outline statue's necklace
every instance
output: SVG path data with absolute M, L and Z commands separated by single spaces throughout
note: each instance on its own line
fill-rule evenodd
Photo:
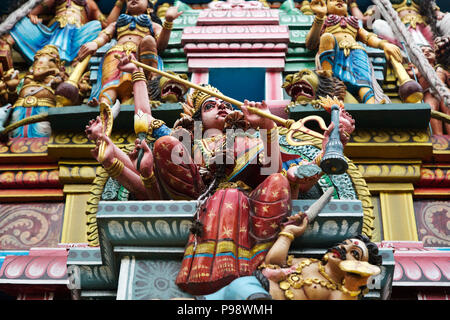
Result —
M 344 293 L 349 295 L 354 296 L 358 295 L 361 291 L 351 291 L 346 288 L 342 285 L 335 282 L 331 278 L 326 272 L 323 265 L 319 260 L 313 258 L 304 260 L 297 265 L 296 271 L 288 275 L 286 279 L 280 282 L 279 285 L 280 289 L 284 291 L 285 297 L 291 300 L 295 299 L 292 289 L 299 289 L 306 285 L 317 284 L 327 289 L 332 290 L 338 290 Z M 312 264 L 313 263 L 318 263 L 318 267 L 319 273 L 327 280 L 323 280 L 318 278 L 308 278 L 304 279 L 302 276 L 302 272 L 303 268 Z

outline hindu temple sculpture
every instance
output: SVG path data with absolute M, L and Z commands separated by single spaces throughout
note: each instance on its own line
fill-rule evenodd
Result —
M 427 80 L 422 75 L 417 67 L 411 63 L 408 71 L 411 76 L 416 76 L 419 82 L 424 89 L 424 102 L 429 104 L 432 110 L 441 112 L 450 116 L 450 110 L 440 98 L 433 90 Z M 437 75 L 442 81 L 442 82 L 448 86 L 450 82 L 449 73 L 443 65 L 437 63 L 436 58 L 435 48 L 428 45 L 421 45 L 421 49 L 425 57 L 433 68 L 434 68 Z M 432 133 L 437 135 L 448 134 L 450 133 L 450 123 L 443 124 L 441 120 L 431 117 L 430 122 Z M 441 42 L 441 38 L 437 38 L 438 43 Z
M 221 94 L 219 90 L 207 84 L 194 91 L 187 100 L 191 110 L 186 107 L 186 116 L 175 123 L 174 129 L 170 129 L 160 120 L 153 118 L 148 93 L 146 78 L 142 69 L 138 69 L 136 65 L 141 65 L 131 56 L 121 58 L 118 66 L 121 72 L 131 73 L 135 103 L 135 131 L 138 136 L 133 150 L 127 154 L 112 143 L 108 135 L 112 119 L 108 108 L 101 108 L 101 115 L 86 126 L 86 133 L 96 144 L 93 154 L 109 174 L 125 187 L 139 199 L 198 200 L 199 204 L 176 283 L 184 291 L 197 295 L 212 293 L 239 277 L 251 275 L 262 262 L 278 232 L 282 221 L 290 214 L 292 196 L 296 197 L 303 184 L 310 186 L 317 182 L 321 175 L 320 169 L 310 175 L 302 176 L 297 174 L 298 167 L 312 165 L 326 156 L 322 153 L 310 163 L 303 163 L 291 167 L 286 175 L 280 174 L 282 166 L 277 127 L 266 104 L 246 101 L 240 107 L 242 111 L 236 111 L 230 103 L 216 96 Z M 344 145 L 354 129 L 354 120 L 343 110 L 336 114 L 342 119 L 336 132 Z M 324 141 L 326 145 L 334 126 L 325 127 Z M 151 149 L 148 143 L 148 136 L 155 140 Z M 229 255 L 237 251 L 238 256 Z
M 111 41 L 115 39 L 114 44 L 106 53 L 102 62 L 102 68 L 99 81 L 101 85 L 101 89 L 97 97 L 92 97 L 92 104 L 103 103 L 113 106 L 117 99 L 123 103 L 132 97 L 132 82 L 131 75 L 127 74 L 123 74 L 117 69 L 118 61 L 115 57 L 116 54 L 128 55 L 133 53 L 136 57 L 139 51 L 138 59 L 147 64 L 162 69 L 162 61 L 159 56 L 167 47 L 173 25 L 173 21 L 183 13 L 178 11 L 177 7 L 171 7 L 166 11 L 165 20 L 161 27 L 161 22 L 157 16 L 153 13 L 153 4 L 147 0 L 126 0 L 126 13 L 120 15 L 117 20 L 111 23 L 99 33 L 98 37 L 87 43 L 82 46 L 78 53 L 77 60 L 81 61 L 86 59 L 93 55 L 97 50 Z M 155 75 L 147 74 L 148 79 L 152 79 Z
M 333 75 L 344 82 L 349 92 L 362 103 L 368 104 L 385 102 L 389 100 L 384 94 L 374 78 L 372 66 L 366 51 L 357 41 L 360 41 L 368 46 L 381 49 L 392 66 L 400 84 L 399 95 L 404 102 L 418 102 L 423 98 L 422 89 L 418 83 L 410 78 L 402 64 L 403 58 L 400 49 L 396 46 L 361 27 L 357 17 L 348 15 L 347 0 L 311 0 L 311 8 L 315 15 L 315 19 L 306 39 L 306 47 L 311 50 L 318 50 L 318 68 L 327 72 L 329 76 Z
M 431 46 L 433 45 L 435 37 L 439 36 L 442 32 L 440 27 L 442 23 L 441 22 L 445 15 L 436 4 L 435 1 L 423 0 L 390 0 L 391 3 L 401 21 L 407 28 L 416 44 L 421 45 L 427 44 Z M 363 20 L 366 26 L 371 28 L 379 36 L 401 47 L 401 44 L 388 23 L 380 17 L 376 6 L 370 8 L 363 14 L 357 5 L 356 1 L 352 0 L 350 6 L 350 10 L 353 15 Z
M 6 55 L 5 61 L 13 61 L 10 57 L 12 47 L 17 48 L 27 61 L 32 62 L 36 53 L 46 45 L 54 45 L 58 47 L 61 61 L 65 63 L 71 63 L 76 57 L 81 46 L 85 43 L 93 40 L 108 22 L 117 18 L 125 0 L 118 0 L 116 4 L 107 18 L 102 13 L 94 0 L 43 0 L 25 17 L 16 23 L 9 33 L 2 37 L 1 44 L 5 49 L 2 55 Z M 48 26 L 43 24 L 43 20 L 41 15 L 48 14 L 52 16 L 52 20 L 48 22 Z M 12 65 L 3 66 L 7 70 L 13 67 Z
M 314 105 L 320 104 L 319 100 L 320 97 L 325 98 L 328 96 L 332 96 L 336 97 L 340 100 L 346 102 L 347 94 L 346 87 L 344 83 L 334 76 L 330 77 L 326 75 L 322 75 L 322 70 L 314 70 L 304 69 L 293 74 L 287 75 L 282 86 L 286 92 L 291 98 L 291 103 L 286 107 L 288 107 L 298 104 L 306 104 L 310 103 Z
M 14 138 L 19 137 L 37 138 L 50 136 L 51 130 L 49 122 L 38 119 L 46 114 L 49 108 L 56 107 L 56 101 L 55 90 L 57 86 L 68 78 L 63 63 L 60 59 L 57 46 L 51 45 L 46 45 L 43 49 L 39 50 L 34 56 L 34 61 L 28 73 L 21 79 L 13 74 L 18 72 L 12 69 L 10 70 L 11 75 L 6 75 L 5 82 L 7 86 L 6 91 L 6 99 L 12 105 L 9 126 L 3 125 L 7 131 L 1 133 L 4 134 L 10 131 L 10 137 Z
M 344 241 L 328 249 L 321 259 L 300 257 L 296 258 L 288 253 L 291 243 L 305 232 L 309 221 L 307 216 L 301 213 L 289 217 L 288 224 L 281 229 L 274 244 L 266 255 L 265 260 L 251 276 L 240 277 L 218 291 L 208 295 L 196 296 L 197 300 L 261 300 L 265 299 L 284 300 L 356 300 L 363 296 L 369 277 L 379 274 L 381 270 L 382 257 L 378 253 L 378 246 L 363 235 L 359 235 Z

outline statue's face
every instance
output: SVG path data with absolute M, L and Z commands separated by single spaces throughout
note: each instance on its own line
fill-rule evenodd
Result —
M 345 16 L 348 14 L 348 10 L 347 1 L 345 0 L 328 0 L 327 3 L 327 8 L 328 14 L 333 14 L 341 16 Z
M 287 76 L 282 86 L 286 91 L 288 95 L 292 97 L 292 101 L 302 104 L 303 103 L 308 103 L 315 99 L 316 94 L 319 84 L 319 79 L 316 73 L 308 69 L 304 69 L 294 74 Z
M 161 96 L 161 100 L 164 102 L 175 103 L 181 101 L 183 101 L 183 97 L 189 89 L 184 84 L 174 81 L 165 77 L 161 77 L 159 83 Z M 176 74 L 170 71 L 167 72 L 175 76 L 180 79 L 187 80 L 188 78 L 186 74 Z
M 231 104 L 215 97 L 207 98 L 203 103 L 201 107 L 202 122 L 204 130 L 211 129 L 216 129 L 223 130 L 225 122 L 225 119 L 227 115 L 234 111 L 234 110 Z
M 137 15 L 147 13 L 148 1 L 149 0 L 127 0 L 127 10 L 129 14 L 133 15 Z
M 33 71 L 36 72 L 40 72 L 45 71 L 49 69 L 59 69 L 59 67 L 58 62 L 56 58 L 50 55 L 44 54 L 40 54 L 42 55 L 35 56 L 35 58 L 33 64 Z
M 368 261 L 368 250 L 364 242 L 360 240 L 356 239 L 347 239 L 341 243 L 327 250 L 328 262 L 339 264 L 341 261 L 345 260 Z
M 424 55 L 429 62 L 430 64 L 434 65 L 436 61 L 436 55 L 434 49 L 429 46 L 422 46 L 421 49 Z

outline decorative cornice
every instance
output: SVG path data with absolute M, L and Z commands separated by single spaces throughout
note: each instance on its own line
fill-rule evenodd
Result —
M 56 159 L 64 158 L 75 159 L 92 159 L 92 155 L 90 151 L 96 147 L 92 142 L 88 140 L 84 132 L 83 133 L 63 132 L 55 132 L 51 137 L 48 144 L 48 154 Z M 134 144 L 136 137 L 135 133 L 131 131 L 116 131 L 111 134 L 112 141 L 118 146 L 122 147 L 130 144 Z
M 215 43 L 189 43 L 184 46 L 184 51 L 187 53 L 208 52 L 211 53 L 223 53 L 238 52 L 261 53 L 266 52 L 270 53 L 277 52 L 286 52 L 288 48 L 286 44 L 282 43 L 265 43 L 261 42 L 249 43 L 221 43 L 217 42 Z
M 352 135 L 348 144 L 346 145 L 345 152 L 350 158 L 373 158 L 396 159 L 430 159 L 432 155 L 432 145 L 428 131 L 425 129 L 398 130 L 392 129 L 377 129 L 373 130 L 365 129 L 356 129 Z
M 83 161 L 79 162 L 59 162 L 59 179 L 62 183 L 66 184 L 81 183 L 91 183 L 95 179 L 97 170 L 99 166 L 98 162 L 90 161 Z
M 67 249 L 42 249 L 38 248 L 30 250 L 29 255 L 25 256 L 6 256 L 3 264 L 0 270 L 0 284 L 15 284 L 26 285 L 43 284 L 52 285 L 56 284 L 67 285 Z
M 393 286 L 426 287 L 435 286 L 441 286 L 448 287 L 450 284 L 450 252 L 446 250 L 437 250 L 429 248 L 424 248 L 422 242 L 409 242 L 383 241 L 380 247 L 390 248 L 394 248 L 395 268 L 393 282 Z
M 62 186 L 59 184 L 57 165 L 50 164 L 25 164 L 19 165 L 9 164 L 1 165 L 0 163 L 0 189 L 18 189 L 41 188 L 58 188 Z
M 357 163 L 358 170 L 360 171 L 365 179 L 368 183 L 373 182 L 413 182 L 419 180 L 421 175 L 421 170 L 420 163 L 412 164 L 408 164 L 376 163 Z
M 219 26 L 204 26 L 186 27 L 183 31 L 181 43 L 184 45 L 191 42 L 261 42 L 284 43 L 289 43 L 289 31 L 287 26 L 273 25 L 221 25 Z
M 198 16 L 197 25 L 215 25 L 246 24 L 253 24 L 251 25 L 263 24 L 268 25 L 275 24 L 277 25 L 279 21 L 278 10 L 272 10 L 265 8 L 256 8 L 258 9 L 246 10 L 235 10 L 231 9 L 223 10 L 206 9 L 201 11 Z
M 0 143 L 0 163 L 13 163 L 17 161 L 42 161 L 42 159 L 46 159 L 48 162 L 47 151 L 47 145 L 50 138 L 14 138 L 9 140 L 5 143 Z

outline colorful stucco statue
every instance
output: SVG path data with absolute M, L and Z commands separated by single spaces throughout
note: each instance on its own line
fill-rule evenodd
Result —
M 67 78 L 63 64 L 59 57 L 58 48 L 52 45 L 47 45 L 35 54 L 33 64 L 28 72 L 22 80 L 17 77 L 11 77 L 7 74 L 8 94 L 8 100 L 12 105 L 10 125 L 16 124 L 29 118 L 44 114 L 52 107 L 56 107 L 55 92 L 55 87 Z M 22 137 L 37 138 L 50 136 L 51 132 L 50 123 L 46 121 L 39 121 L 39 122 L 22 125 L 14 129 L 10 134 L 11 138 Z M 9 73 L 13 72 L 12 68 Z
M 300 104 L 304 105 L 307 104 L 317 105 L 319 101 L 320 97 L 326 98 L 328 96 L 334 96 L 343 101 L 348 102 L 351 101 L 346 101 L 347 93 L 345 84 L 340 80 L 334 76 L 330 77 L 322 74 L 321 70 L 314 70 L 304 69 L 293 74 L 287 75 L 282 86 L 286 92 L 291 98 L 291 103 L 287 106 L 288 108 L 295 105 Z
M 201 123 L 200 136 L 187 146 L 184 145 L 190 136 L 186 119 L 179 122 L 179 128 L 172 131 L 163 122 L 152 117 L 144 74 L 133 64 L 124 62 L 120 66 L 121 71 L 132 73 L 136 110 L 135 131 L 141 132 L 144 127 L 155 140 L 152 152 L 145 140 L 136 142 L 136 149 L 128 155 L 113 145 L 109 138 L 101 134 L 100 119 L 91 123 L 87 129 L 88 136 L 100 145 L 103 140 L 108 142 L 103 159 L 99 159 L 97 149 L 93 153 L 110 174 L 140 198 L 157 198 L 177 200 L 186 199 L 194 200 L 203 199 L 196 219 L 197 230 L 192 233 L 188 241 L 177 284 L 186 291 L 199 294 L 215 291 L 235 278 L 250 274 L 263 260 L 272 239 L 276 236 L 278 224 L 290 211 L 290 191 L 288 179 L 280 174 L 281 164 L 277 127 L 273 121 L 248 112 L 245 106 L 252 106 L 268 111 L 266 103 L 246 102 L 242 108 L 243 112 L 235 111 L 231 104 L 199 91 L 194 91 L 191 97 L 194 119 Z M 249 126 L 266 130 L 267 139 L 262 139 L 245 131 Z M 137 171 L 137 153 L 142 147 L 145 151 Z M 234 133 L 224 135 L 224 128 L 241 127 Z M 211 268 L 214 272 L 207 274 L 203 273 L 201 268 Z M 175 135 L 186 132 L 182 143 Z M 234 257 L 228 253 L 239 251 L 239 257 Z M 199 254 L 200 250 L 206 255 L 192 256 Z
M 358 18 L 348 15 L 348 9 L 346 0 L 312 0 L 311 8 L 315 14 L 315 19 L 306 39 L 306 47 L 311 50 L 318 50 L 319 68 L 328 72 L 329 76 L 333 75 L 344 82 L 349 92 L 362 103 L 370 104 L 386 102 L 388 98 L 384 95 L 376 82 L 370 60 L 366 51 L 358 42 L 358 40 L 370 47 L 382 49 L 391 63 L 400 83 L 399 94 L 404 102 L 418 102 L 423 98 L 422 89 L 419 84 L 410 78 L 402 64 L 403 57 L 399 48 L 386 40 L 382 40 L 376 35 L 369 32 L 360 26 Z
M 266 256 L 264 263 L 259 266 L 258 270 L 250 276 L 238 278 L 220 290 L 212 294 L 196 297 L 197 299 L 234 300 L 268 299 L 281 300 L 356 300 L 363 296 L 369 277 L 379 274 L 382 259 L 378 252 L 377 244 L 373 243 L 364 235 L 359 235 L 344 241 L 328 249 L 325 255 L 320 259 L 301 257 L 297 258 L 287 253 L 295 237 L 299 237 L 307 230 L 308 217 L 301 213 L 289 217 L 289 222 L 296 221 L 296 223 L 289 223 L 283 227 L 276 240 Z
M 102 13 L 94 0 L 44 0 L 32 10 L 29 15 L 17 22 L 9 34 L 3 37 L 2 42 L 2 46 L 10 46 L 7 54 L 11 54 L 10 50 L 13 46 L 19 49 L 19 51 L 28 61 L 32 62 L 36 53 L 46 45 L 54 45 L 58 47 L 61 60 L 65 63 L 71 63 L 75 58 L 80 48 L 83 44 L 96 38 L 102 27 L 110 20 L 118 17 L 123 0 L 119 0 L 107 19 Z M 50 14 L 53 18 L 44 26 L 42 16 L 45 14 Z
M 199 201 L 198 209 L 185 250 L 181 267 L 176 280 L 177 285 L 186 292 L 197 295 L 209 294 L 221 288 L 237 278 L 250 275 L 263 261 L 278 232 L 281 222 L 289 215 L 291 208 L 291 186 L 288 177 L 280 173 L 282 167 L 277 126 L 272 119 L 248 111 L 251 106 L 270 115 L 267 104 L 246 101 L 237 112 L 230 103 L 199 89 L 194 90 L 187 100 L 190 110 L 186 106 L 186 116 L 175 123 L 174 130 L 169 129 L 161 120 L 153 118 L 148 95 L 147 82 L 143 72 L 125 56 L 119 63 L 119 69 L 132 75 L 135 104 L 135 131 L 138 135 L 134 150 L 127 154 L 114 145 L 105 130 L 105 123 L 110 123 L 111 115 L 101 115 L 87 126 L 88 139 L 95 140 L 97 147 L 92 153 L 110 175 L 140 199 L 193 200 Z M 308 173 L 305 178 L 293 175 L 297 195 L 302 183 L 312 186 L 321 175 L 313 171 L 314 182 L 310 181 Z M 338 141 L 341 134 L 347 140 L 354 127 L 354 120 L 348 117 L 348 125 L 343 121 L 339 125 Z M 155 140 L 152 151 L 145 138 L 146 134 Z M 211 92 L 220 93 L 218 89 L 208 85 L 203 86 Z M 331 125 L 325 135 L 324 144 L 328 141 L 327 136 L 334 129 Z M 138 156 L 143 149 L 143 157 Z M 343 112 L 338 114 L 345 118 Z
M 166 12 L 165 20 L 162 26 L 160 20 L 153 12 L 153 4 L 147 0 L 126 0 L 126 13 L 120 15 L 117 20 L 108 25 L 96 38 L 82 46 L 76 58 L 80 61 L 94 54 L 97 50 L 114 39 L 114 43 L 106 53 L 103 59 L 99 82 L 101 87 L 96 97 L 91 95 L 94 105 L 98 101 L 113 105 L 118 98 L 122 103 L 132 98 L 132 83 L 131 74 L 123 73 L 118 69 L 118 61 L 115 57 L 116 54 L 125 55 L 132 54 L 145 64 L 162 69 L 162 61 L 159 56 L 167 47 L 173 25 L 173 21 L 182 14 L 177 7 L 170 7 Z M 151 79 L 156 75 L 149 74 L 145 75 Z
M 440 34 L 440 21 L 444 18 L 444 14 L 436 4 L 435 1 L 425 0 L 390 0 L 391 3 L 401 21 L 407 28 L 417 45 L 423 45 L 427 44 L 432 46 L 434 42 L 434 38 Z M 379 36 L 401 47 L 401 45 L 388 23 L 380 17 L 376 7 L 371 8 L 363 15 L 358 7 L 357 2 L 353 0 L 351 4 L 351 13 L 364 21 L 366 26 L 371 28 Z
M 435 46 L 423 45 L 420 47 L 424 55 L 430 64 L 434 68 L 437 75 L 448 88 L 450 84 L 450 73 L 448 70 L 448 52 L 447 54 L 449 38 L 447 37 L 446 41 L 442 38 L 437 38 Z M 423 76 L 415 65 L 411 64 L 410 63 L 408 72 L 413 76 L 417 77 L 419 82 L 424 89 L 424 102 L 429 104 L 432 110 L 441 112 L 450 116 L 450 110 L 440 98 L 433 90 L 427 80 Z M 450 124 L 447 123 L 443 124 L 441 120 L 435 118 L 431 118 L 430 123 L 433 134 L 437 135 L 450 134 Z M 439 52 L 440 63 L 437 62 L 435 47 Z

